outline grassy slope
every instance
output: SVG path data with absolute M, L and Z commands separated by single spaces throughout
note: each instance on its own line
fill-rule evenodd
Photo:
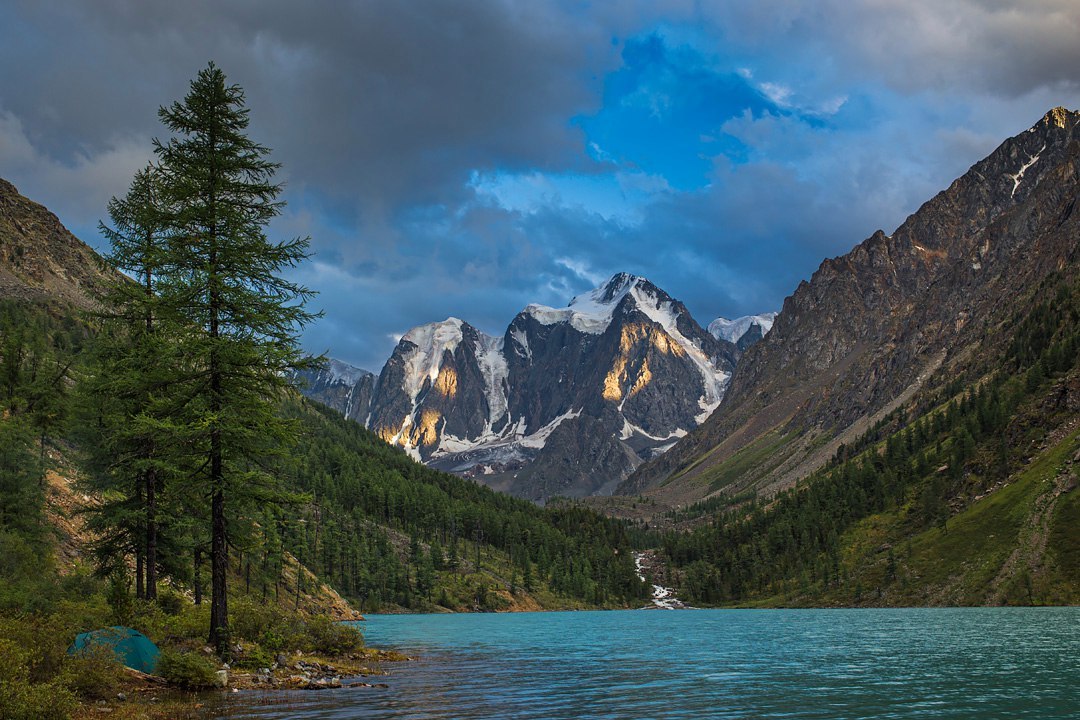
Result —
M 1080 503 L 1075 492 L 1062 493 L 1049 516 L 1040 512 L 1057 494 L 1057 479 L 1069 470 L 1080 443 L 1080 433 L 1073 432 L 1032 460 L 1029 466 L 1014 476 L 1008 484 L 950 518 L 944 527 L 933 527 L 906 538 L 904 517 L 908 507 L 866 518 L 845 535 L 843 562 L 850 575 L 843 587 L 823 595 L 826 602 L 901 605 L 1068 604 L 1080 600 L 1080 565 L 1068 562 L 1080 552 Z M 881 548 L 890 546 L 895 570 L 890 570 L 889 551 Z M 1046 533 L 1050 533 L 1050 542 L 1039 548 Z
M 809 588 L 790 581 L 777 592 L 754 596 L 739 604 L 760 607 L 803 606 L 1080 605 L 1080 492 L 1076 491 L 1080 460 L 1080 429 L 1075 416 L 1065 415 L 1055 433 L 1047 433 L 1044 447 L 1004 484 L 950 516 L 944 526 L 912 527 L 919 488 L 910 490 L 903 505 L 862 519 L 841 535 L 841 580 L 825 588 Z

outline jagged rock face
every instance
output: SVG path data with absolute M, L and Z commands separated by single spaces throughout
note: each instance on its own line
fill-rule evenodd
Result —
M 683 305 L 643 278 L 619 273 L 598 289 L 576 299 L 564 310 L 530 305 L 513 320 L 504 337 L 508 374 L 508 412 L 525 432 L 521 439 L 530 450 L 531 437 L 544 437 L 536 453 L 522 452 L 525 457 L 505 489 L 537 500 L 553 494 L 577 496 L 609 491 L 641 461 L 665 449 L 701 421 L 717 406 L 739 353 L 734 345 L 705 333 Z M 477 476 L 496 485 L 500 479 Z M 589 436 L 571 441 L 575 433 Z
M 721 317 L 714 320 L 707 328 L 708 332 L 716 338 L 735 343 L 738 349 L 743 352 L 765 336 L 771 328 L 778 313 L 771 312 L 758 315 L 745 316 L 731 320 Z
M 1017 311 L 1015 300 L 1052 272 L 1076 267 L 1076 175 L 1080 114 L 1058 108 L 1050 112 L 1033 128 L 1007 141 L 913 214 L 889 237 L 879 230 L 845 256 L 828 260 L 787 299 L 768 336 L 746 351 L 718 412 L 665 455 L 639 469 L 619 490 L 631 494 L 660 486 L 688 489 L 694 478 L 767 433 L 775 430 L 820 440 L 833 438 L 892 403 L 906 389 L 915 388 L 936 365 L 954 359 L 962 348 L 977 348 L 992 328 L 1010 319 Z M 758 486 L 771 487 L 792 482 L 815 468 L 815 462 L 803 462 L 798 470 L 757 479 Z
M 369 426 L 387 441 L 404 447 L 422 460 L 428 460 L 445 445 L 447 451 L 465 442 L 499 434 L 507 425 L 505 380 L 506 368 L 501 356 L 501 343 L 481 333 L 467 323 L 451 317 L 445 322 L 415 328 L 403 337 L 381 373 L 372 402 Z
M 324 367 L 316 370 L 307 370 L 295 374 L 294 379 L 305 395 L 332 408 L 336 409 L 347 418 L 365 425 L 376 378 L 373 373 L 349 365 L 331 358 Z
M 736 344 L 737 348 L 744 353 L 748 348 L 762 339 L 765 332 L 760 325 L 754 324 L 744 333 L 740 336 Z
M 516 418 L 520 418 L 523 430 L 527 432 L 534 431 L 580 407 L 584 387 L 594 373 L 589 363 L 598 336 L 582 332 L 566 322 L 545 324 L 527 311 L 523 311 L 513 320 L 504 337 L 505 356 L 508 368 L 508 406 L 512 407 Z
M 0 179 L 0 297 L 42 300 L 58 300 L 83 308 L 90 307 L 108 279 L 119 276 L 108 270 L 92 249 L 69 232 L 55 215 L 42 206 L 22 196 L 10 182 Z
M 617 422 L 616 413 L 609 412 L 598 417 L 582 415 L 565 420 L 553 430 L 545 445 L 531 462 L 523 467 L 511 487 L 521 496 L 540 502 L 555 496 L 576 497 L 598 494 L 610 494 L 618 484 L 620 478 L 625 478 L 641 461 L 640 455 L 610 430 Z
M 582 409 L 589 416 L 600 417 L 606 405 L 616 405 L 623 419 L 643 434 L 668 438 L 677 430 L 695 427 L 718 402 L 739 354 L 736 348 L 703 332 L 683 305 L 644 279 L 619 274 L 602 287 L 560 311 L 532 305 L 516 317 L 507 334 L 511 414 L 525 418 L 528 427 L 541 427 L 573 409 Z M 621 421 L 615 431 L 624 432 Z
M 416 328 L 403 337 L 377 380 L 366 418 L 369 428 L 434 467 L 470 476 L 498 488 L 540 501 L 552 495 L 581 496 L 610 490 L 644 460 L 661 452 L 702 421 L 719 403 L 740 351 L 733 343 L 713 337 L 695 322 L 685 307 L 645 279 L 621 273 L 560 310 L 532 304 L 516 316 L 502 338 L 491 338 L 457 318 Z

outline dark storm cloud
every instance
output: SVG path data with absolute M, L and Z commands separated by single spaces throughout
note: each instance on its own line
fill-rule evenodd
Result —
M 643 273 L 686 303 L 698 319 L 772 309 L 827 256 L 838 255 L 880 227 L 886 232 L 1004 138 L 1031 125 L 1053 104 L 1080 105 L 1080 6 L 1073 0 L 975 0 L 667 2 L 366 1 L 348 2 L 98 0 L 92 3 L 0 0 L 0 172 L 91 242 L 108 197 L 125 192 L 133 172 L 150 158 L 151 138 L 162 133 L 155 110 L 185 94 L 190 80 L 211 58 L 247 91 L 253 134 L 282 164 L 289 208 L 272 226 L 273 236 L 311 235 L 316 257 L 301 273 L 328 314 L 304 336 L 305 346 L 378 370 L 399 335 L 415 325 L 455 315 L 497 335 L 528 301 L 559 305 L 613 271 Z
M 185 92 L 187 80 L 211 58 L 246 88 L 257 132 L 274 140 L 274 150 L 296 180 L 315 186 L 331 198 L 357 208 L 373 222 L 391 222 L 400 204 L 445 202 L 449 192 L 459 192 L 470 169 L 494 166 L 558 167 L 577 162 L 583 141 L 566 119 L 595 105 L 599 75 L 617 59 L 606 30 L 544 3 L 370 2 L 356 3 L 232 2 L 151 3 L 114 1 L 91 3 L 27 3 L 17 6 L 0 54 L 6 67 L 21 69 L 3 79 L 0 107 L 22 119 L 37 145 L 60 158 L 80 149 L 92 153 L 107 149 L 117 136 L 156 134 L 155 108 Z

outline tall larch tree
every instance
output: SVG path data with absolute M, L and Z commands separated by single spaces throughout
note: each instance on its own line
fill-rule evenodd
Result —
M 279 274 L 308 258 L 308 238 L 274 242 L 266 238 L 265 227 L 283 208 L 274 174 L 279 166 L 268 159 L 269 150 L 246 137 L 249 120 L 243 89 L 227 83 L 225 74 L 212 63 L 198 74 L 184 100 L 159 109 L 160 120 L 176 136 L 167 142 L 155 141 L 169 226 L 168 270 L 159 291 L 164 301 L 192 331 L 181 343 L 184 369 L 179 380 L 186 415 L 184 421 L 203 460 L 192 479 L 210 503 L 211 607 L 209 641 L 222 650 L 228 638 L 227 574 L 229 561 L 230 519 L 246 508 L 277 499 L 277 485 L 264 464 L 267 457 L 289 446 L 296 430 L 276 412 L 290 369 L 306 366 L 297 338 L 300 329 L 317 316 L 304 308 L 313 292 Z
M 102 559 L 114 556 L 128 544 L 135 554 L 137 597 L 157 598 L 160 492 L 172 466 L 170 449 L 174 442 L 171 418 L 173 402 L 168 391 L 173 379 L 167 312 L 157 290 L 165 260 L 166 207 L 161 199 L 160 174 L 153 165 L 137 172 L 125 197 L 112 199 L 108 205 L 110 224 L 101 223 L 99 228 L 112 245 L 106 261 L 122 273 L 105 289 L 99 314 L 104 324 L 96 347 L 97 371 L 87 383 L 91 405 L 100 425 L 100 440 L 91 444 L 99 489 L 113 490 L 95 517 Z

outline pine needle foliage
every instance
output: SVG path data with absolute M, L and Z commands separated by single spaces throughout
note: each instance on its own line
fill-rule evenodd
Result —
M 109 203 L 112 226 L 103 228 L 113 247 L 109 262 L 136 282 L 117 282 L 105 299 L 113 336 L 104 333 L 98 397 L 105 397 L 106 450 L 115 482 L 127 485 L 114 516 L 103 521 L 146 558 L 148 596 L 161 561 L 155 555 L 159 494 L 164 489 L 171 516 L 187 519 L 176 526 L 193 552 L 196 579 L 208 537 L 211 572 L 210 643 L 224 649 L 228 638 L 227 578 L 230 548 L 254 526 L 247 519 L 290 499 L 267 460 L 289 448 L 295 438 L 294 424 L 276 413 L 292 370 L 310 365 L 296 342 L 300 329 L 318 316 L 305 308 L 314 292 L 282 275 L 308 258 L 309 239 L 299 238 L 277 242 L 267 239 L 266 226 L 283 208 L 274 174 L 279 166 L 269 159 L 269 150 L 246 136 L 249 119 L 243 90 L 212 63 L 197 75 L 184 99 L 158 109 L 160 120 L 174 137 L 154 143 L 157 164 L 137 175 L 127 196 Z M 208 518 L 209 527 L 200 532 L 190 520 Z

